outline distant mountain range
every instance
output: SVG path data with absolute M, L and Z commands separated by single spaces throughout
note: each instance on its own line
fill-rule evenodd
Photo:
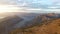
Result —
M 22 27 L 23 23 L 25 23 L 26 21 L 29 21 L 35 18 L 35 16 L 37 16 L 37 14 L 34 14 L 34 13 L 20 13 L 20 12 L 11 12 L 10 13 L 8 12 L 8 13 L 2 13 L 0 14 L 0 17 L 4 17 L 4 18 L 0 19 L 0 30 L 1 31 L 0 34 L 8 34 L 12 30 L 16 29 L 16 26 L 18 28 L 18 25 L 20 27 L 19 25 L 21 24 Z M 19 23 L 21 23 L 19 24 Z M 2 31 L 1 30 L 2 30 Z
M 41 14 L 37 16 L 33 19 L 29 21 L 25 22 L 24 26 L 23 24 L 21 28 L 27 28 L 31 27 L 42 24 L 43 23 L 47 21 L 49 21 L 60 18 L 60 14 L 50 13 L 46 14 Z
M 8 13 L 6 13 L 0 14 L 0 16 L 5 17 L 1 19 L 0 20 L 0 30 L 1 30 L 0 34 L 12 34 L 9 32 L 13 32 L 11 33 L 15 34 L 13 33 L 17 34 L 18 31 L 20 31 L 21 34 L 21 31 L 25 31 L 27 28 L 28 32 L 31 27 L 33 29 L 34 27 L 34 29 L 39 27 L 36 26 L 42 27 L 43 25 L 47 25 L 51 23 L 52 20 L 53 21 L 59 19 L 60 19 L 60 14 L 50 13 L 46 14 L 42 14 L 32 13 L 27 13 L 15 12 L 10 13 L 12 12 Z M 52 23 L 53 23 L 54 22 L 52 22 Z M 57 23 L 57 22 L 56 21 L 56 23 Z M 17 32 L 16 31 L 17 29 Z M 27 32 L 26 31 L 26 33 L 27 33 Z
M 58 26 L 56 25 L 60 23 L 60 14 L 50 13 L 48 14 L 43 14 L 36 16 L 33 20 L 26 22 L 25 23 L 23 27 L 21 28 L 23 29 L 19 28 L 15 30 L 13 30 L 11 34 L 19 34 L 17 33 L 24 34 L 57 34 L 58 33 L 59 34 L 60 29 L 59 28 L 59 24 Z M 57 30 L 57 31 L 56 32 L 56 30 Z

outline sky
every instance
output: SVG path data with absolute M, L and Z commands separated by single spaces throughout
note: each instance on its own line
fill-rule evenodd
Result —
M 59 13 L 60 11 L 60 0 L 0 0 L 0 5 L 8 6 L 9 7 L 7 9 L 11 6 L 11 7 L 15 7 L 14 10 L 17 6 L 18 9 L 16 10 L 23 12 L 32 12 L 41 13 L 54 12 Z M 7 5 L 11 5 L 9 6 Z M 10 9 L 11 9 L 11 8 L 10 7 Z

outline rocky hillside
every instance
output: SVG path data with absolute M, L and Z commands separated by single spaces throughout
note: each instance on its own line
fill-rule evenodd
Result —
M 21 28 L 11 31 L 11 33 L 9 34 L 60 34 L 60 18 L 59 14 L 54 15 L 56 14 L 50 14 L 46 15 L 41 15 L 35 18 L 33 21 L 29 22 L 28 21 L 28 26 L 26 22 L 25 26 L 26 25 L 25 27 L 27 27 L 22 29 Z
M 10 34 L 60 34 L 60 19 L 54 19 L 56 20 L 53 20 L 49 21 L 43 23 L 45 24 L 35 26 L 30 28 L 24 29 L 20 30 L 22 29 L 17 29 L 11 32 Z
M 29 28 L 37 25 L 41 25 L 43 23 L 47 21 L 50 21 L 55 19 L 60 18 L 60 15 L 59 14 L 55 14 L 53 13 L 51 14 L 44 14 L 36 16 L 33 20 L 25 22 L 24 26 L 20 27 L 23 28 Z

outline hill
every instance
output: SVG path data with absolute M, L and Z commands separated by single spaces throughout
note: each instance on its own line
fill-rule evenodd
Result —
M 34 13 L 28 13 L 16 12 L 7 12 L 5 13 L 0 13 L 0 34 L 7 34 L 12 30 L 17 29 L 15 28 L 19 28 L 25 25 L 23 24 L 26 23 L 28 21 L 30 21 L 35 18 L 38 14 Z
M 36 26 L 29 28 L 21 30 L 22 29 L 17 29 L 11 32 L 11 34 L 19 34 L 17 33 L 24 34 L 60 34 L 60 19 L 55 19 L 55 20 L 44 22 L 46 23 L 45 24 Z M 49 23 L 47 24 L 46 25 L 47 22 Z
M 52 14 L 44 14 L 36 16 L 35 18 L 29 21 L 25 22 L 24 23 L 21 28 L 29 28 L 34 26 L 43 24 L 44 22 L 53 20 L 59 18 L 60 18 L 60 15 L 58 14 L 50 13 Z M 23 27 L 23 25 L 24 25 L 24 26 Z
M 9 34 L 7 33 L 13 29 L 13 25 L 14 25 L 22 21 L 23 19 L 15 15 L 13 16 L 8 16 L 0 20 L 0 34 Z
M 60 34 L 59 32 L 59 27 L 60 25 L 58 25 L 60 21 L 60 14 L 50 13 L 49 14 L 35 14 L 35 13 L 9 13 L 5 15 L 3 14 L 3 16 L 5 16 L 5 18 L 3 18 L 0 20 L 0 34 Z M 10 15 L 11 14 L 11 15 Z M 58 26 L 57 25 L 58 25 Z
M 49 14 L 45 15 L 41 15 L 37 17 L 33 20 L 30 22 L 28 22 L 28 26 L 26 22 L 25 26 L 26 25 L 25 27 L 21 29 L 21 28 L 11 31 L 11 33 L 9 34 L 60 34 L 60 18 L 59 14 L 54 15 L 56 14 L 50 14 L 52 15 Z

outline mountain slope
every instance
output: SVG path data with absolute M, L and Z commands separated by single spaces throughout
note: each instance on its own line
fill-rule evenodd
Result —
M 32 27 L 38 25 L 42 25 L 44 22 L 53 20 L 59 18 L 55 15 L 57 15 L 60 16 L 58 14 L 54 15 L 56 14 L 50 14 L 52 15 L 48 14 L 44 14 L 36 16 L 33 20 L 25 22 L 24 26 L 20 27 L 23 28 L 27 28 Z
M 22 21 L 23 19 L 15 15 L 13 16 L 9 16 L 4 18 L 0 20 L 0 34 L 9 34 L 7 33 L 13 29 L 13 25 L 14 25 Z
M 47 24 L 43 24 L 41 27 L 40 25 L 32 27 L 33 28 L 23 29 L 21 32 L 21 29 L 14 30 L 11 34 L 19 34 L 17 33 L 24 34 L 60 34 L 60 19 L 56 19 L 49 22 L 50 21 L 46 21 L 49 23 Z

